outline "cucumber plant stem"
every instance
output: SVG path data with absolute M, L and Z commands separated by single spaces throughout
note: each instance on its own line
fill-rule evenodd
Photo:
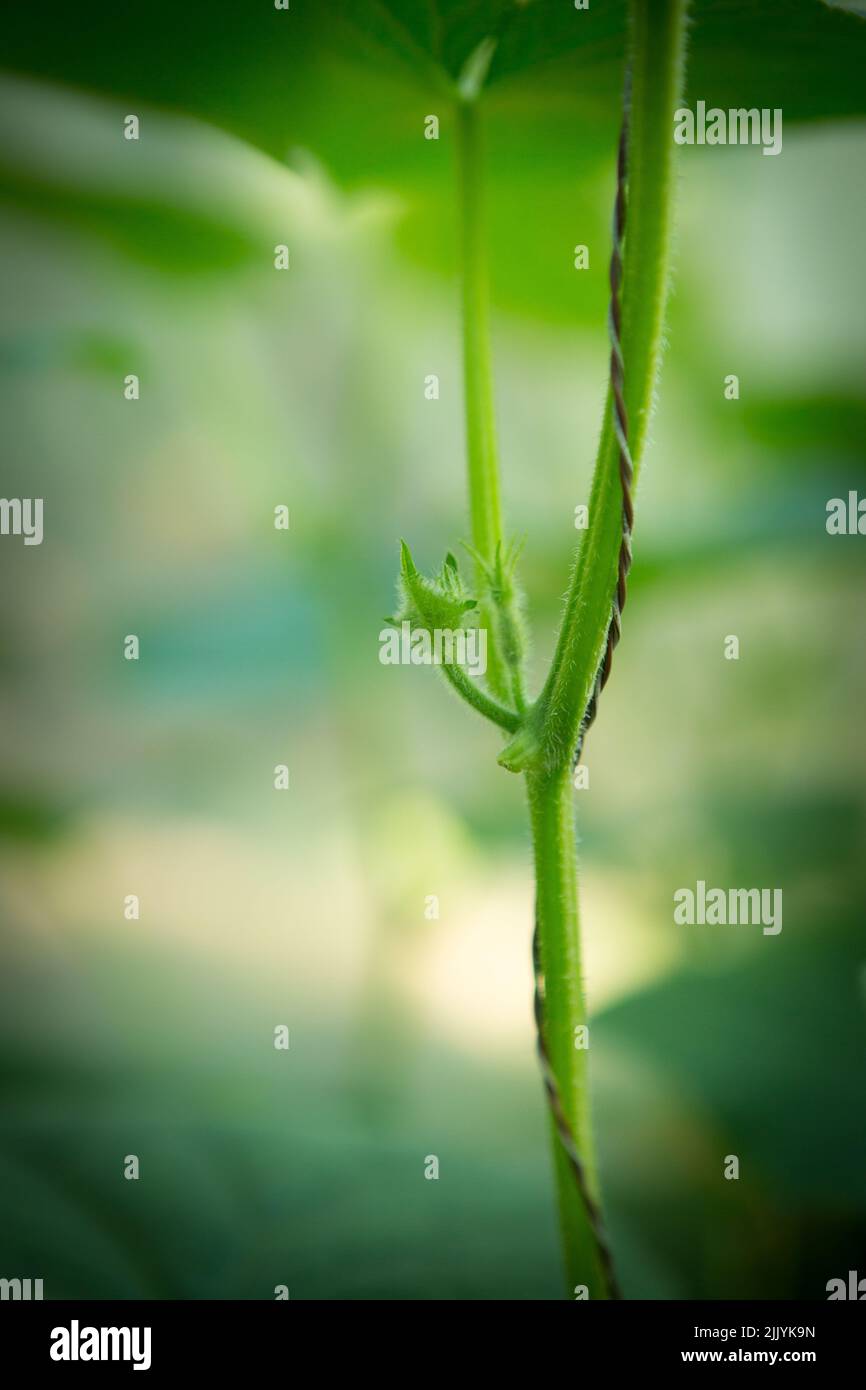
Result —
M 485 717 L 505 730 L 512 733 L 516 732 L 519 724 L 519 715 L 487 695 L 468 677 L 460 666 L 444 663 L 441 668 L 444 676 L 463 699 Z
M 472 543 L 477 554 L 475 578 L 482 596 L 488 590 L 488 575 L 503 555 L 503 534 L 489 337 L 489 300 L 479 105 L 476 94 L 459 98 L 456 104 L 462 298 L 463 367 L 468 479 Z M 487 595 L 480 604 L 480 621 L 488 630 L 488 682 L 493 693 L 501 699 L 510 699 L 519 712 L 524 708 L 522 661 L 519 651 L 510 661 L 504 655 L 500 628 L 510 633 L 520 629 L 513 598 L 507 596 L 499 600 L 502 610 L 497 621 L 496 602 Z
M 470 512 L 473 545 L 483 559 L 492 563 L 502 538 L 502 525 L 488 325 L 488 292 L 483 203 L 480 118 L 476 99 L 457 101 L 457 114 L 462 272 L 463 363 Z
M 680 97 L 684 61 L 686 0 L 630 0 L 631 104 L 629 144 L 628 225 L 623 272 L 621 349 L 625 365 L 624 399 L 629 421 L 629 442 L 636 484 L 643 451 L 661 353 L 662 328 L 668 285 L 672 214 L 673 168 L 673 116 Z M 536 709 L 547 765 L 563 765 L 571 758 L 605 647 L 622 533 L 622 508 L 613 397 L 609 389 L 590 502 L 590 525 L 574 566 L 553 662 Z
M 608 395 L 590 502 L 590 525 L 575 561 L 552 665 L 538 701 L 526 710 L 521 675 L 522 652 L 506 636 L 520 628 L 514 589 L 490 583 L 490 573 L 501 574 L 503 543 L 488 333 L 488 295 L 482 203 L 478 82 L 470 84 L 457 103 L 458 157 L 463 268 L 463 353 L 470 509 L 483 621 L 489 632 L 488 669 L 492 694 L 514 702 L 515 735 L 499 759 L 503 766 L 526 774 L 536 877 L 536 926 L 534 948 L 539 1055 L 548 1098 L 562 1237 L 570 1290 L 583 1285 L 592 1299 L 618 1296 L 601 1210 L 590 1110 L 586 1011 L 581 974 L 575 834 L 570 771 L 579 732 L 598 679 L 620 578 L 620 609 L 625 598 L 621 556 L 631 530 L 630 478 L 639 468 L 658 367 L 668 279 L 672 195 L 673 117 L 682 81 L 687 0 L 629 0 L 631 90 L 628 149 L 628 220 L 619 300 L 624 164 L 620 163 L 612 279 L 612 339 L 617 368 Z M 512 711 L 486 710 L 474 705 L 507 729 Z M 625 479 L 619 470 L 623 451 L 631 456 Z
M 550 1124 L 563 1250 L 569 1289 L 584 1285 L 590 1298 L 608 1298 L 616 1289 L 600 1208 L 600 1197 L 591 1120 L 586 1037 L 577 1035 L 588 1022 L 581 974 L 574 817 L 571 786 L 567 770 L 548 774 L 527 773 L 536 883 L 534 958 L 539 1055 L 550 1108 Z
M 591 526 L 576 563 L 552 669 L 535 711 L 535 738 L 521 738 L 532 759 L 527 771 L 537 882 L 536 911 L 539 1050 L 553 1077 L 548 1089 L 564 1252 L 569 1280 L 586 1285 L 590 1297 L 619 1295 L 602 1222 L 591 1122 L 586 1050 L 575 1046 L 575 1030 L 587 1021 L 581 978 L 574 835 L 569 771 L 579 729 L 597 681 L 611 619 L 625 598 L 616 596 L 624 532 L 628 542 L 631 526 L 631 501 L 619 471 L 621 448 L 629 449 L 635 474 L 640 461 L 658 366 L 667 285 L 672 197 L 672 121 L 682 78 L 686 0 L 630 0 L 630 109 L 624 114 L 628 122 L 628 224 L 623 281 L 621 336 L 613 331 L 619 320 L 618 274 L 612 276 L 612 336 L 624 373 L 625 415 L 630 422 L 627 445 L 618 439 L 613 386 L 609 393 L 590 506 Z M 618 185 L 614 261 L 619 259 L 618 231 L 622 210 Z

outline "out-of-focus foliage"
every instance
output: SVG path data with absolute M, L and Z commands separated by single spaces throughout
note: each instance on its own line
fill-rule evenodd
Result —
M 339 100 L 334 61 L 363 70 L 371 82 L 396 73 L 432 94 L 455 83 L 472 51 L 487 37 L 497 39 L 488 81 L 494 87 L 527 77 L 543 100 L 555 91 L 584 99 L 618 92 L 625 32 L 626 0 L 611 0 L 582 12 L 557 0 L 436 0 L 337 0 L 324 6 L 315 0 L 295 0 L 289 11 L 268 5 L 240 6 L 229 0 L 193 0 L 183 5 L 154 0 L 141 12 L 127 18 L 106 0 L 84 0 L 73 9 L 59 0 L 46 0 L 38 26 L 22 7 L 9 14 L 5 35 L 5 67 L 198 114 L 280 156 L 309 115 L 322 116 L 321 106 L 304 109 L 312 87 L 326 77 L 326 101 Z M 866 32 L 859 16 L 810 0 L 694 0 L 688 96 L 723 106 L 782 106 L 788 119 L 849 115 L 862 109 Z M 355 108 L 356 119 L 364 124 L 369 100 Z M 386 89 L 373 104 L 394 99 Z

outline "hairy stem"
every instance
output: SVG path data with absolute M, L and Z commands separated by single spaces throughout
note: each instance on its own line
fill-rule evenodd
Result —
M 575 1030 L 588 1023 L 581 976 L 577 896 L 577 877 L 572 792 L 568 773 L 563 771 L 552 774 L 530 774 L 527 778 L 536 878 L 536 928 L 538 936 L 538 964 L 544 981 L 544 1041 L 548 1062 L 555 1076 L 561 1107 L 580 1157 L 586 1192 L 582 1193 L 552 1117 L 551 1130 L 562 1238 L 569 1288 L 586 1285 L 590 1298 L 606 1298 L 610 1292 L 585 1196 L 597 1208 L 600 1200 L 591 1121 L 588 1081 L 588 1049 L 581 1045 Z
M 484 231 L 479 111 L 477 101 L 471 100 L 457 103 L 462 259 L 463 357 L 470 509 L 473 544 L 482 558 L 491 563 L 502 540 L 502 527 L 493 402 L 488 324 L 488 293 Z
M 601 1213 L 591 1122 L 587 1069 L 588 1051 L 574 1044 L 587 1021 L 581 976 L 574 835 L 569 770 L 582 718 L 596 682 L 616 594 L 617 616 L 625 597 L 616 589 L 622 549 L 631 530 L 630 467 L 628 481 L 621 477 L 621 450 L 630 448 L 635 474 L 641 458 L 658 364 L 667 285 L 671 216 L 673 118 L 682 79 L 686 0 L 630 0 L 630 102 L 627 145 L 628 207 L 622 299 L 617 299 L 618 279 L 612 268 L 612 374 L 590 506 L 591 526 L 576 562 L 551 673 L 535 709 L 501 759 L 506 766 L 527 771 L 536 867 L 536 1013 L 539 1025 L 539 1048 L 550 1107 L 561 1226 L 569 1285 L 585 1285 L 590 1297 L 619 1296 Z M 613 374 L 617 361 L 625 406 L 616 419 Z M 621 236 L 623 188 L 618 187 L 614 237 Z
M 629 442 L 636 480 L 641 461 L 660 358 L 661 338 L 668 283 L 673 191 L 673 114 L 679 102 L 683 71 L 686 0 L 630 0 L 631 98 L 627 226 L 622 297 L 622 351 L 624 362 L 624 394 L 629 422 Z M 590 501 L 590 526 L 576 559 L 552 667 L 536 709 L 544 760 L 549 767 L 566 766 L 574 750 L 578 729 L 590 696 L 604 648 L 615 583 L 622 530 L 622 503 L 612 397 L 609 391 Z
M 513 711 L 504 707 L 484 692 L 473 679 L 468 676 L 460 666 L 444 663 L 441 668 L 444 676 L 459 695 L 482 715 L 508 732 L 515 732 L 519 724 L 519 715 Z
M 487 572 L 495 567 L 504 547 L 499 483 L 488 322 L 489 312 L 479 105 L 474 94 L 457 102 L 457 129 L 462 277 L 463 364 L 469 494 L 472 542 L 478 556 L 475 579 L 484 598 L 481 605 L 481 622 L 488 630 L 488 683 L 498 698 L 512 700 L 519 711 L 524 707 L 522 656 L 512 642 L 503 642 L 502 635 L 520 630 L 515 600 L 509 596 L 496 601 L 487 591 Z

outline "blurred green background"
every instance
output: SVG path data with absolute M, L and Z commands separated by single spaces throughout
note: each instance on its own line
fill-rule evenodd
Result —
M 529 957 L 532 881 L 521 784 L 496 766 L 497 735 L 456 704 L 430 671 L 379 665 L 378 631 L 393 606 L 399 535 L 430 570 L 466 531 L 452 120 L 440 84 L 504 5 L 374 5 L 273 9 L 157 3 L 130 20 L 94 4 L 15 11 L 2 78 L 2 403 L 7 432 L 3 495 L 45 497 L 45 544 L 2 539 L 0 855 L 3 931 L 0 1039 L 0 1275 L 44 1278 L 46 1298 L 270 1298 L 279 1283 L 295 1298 L 553 1298 L 563 1293 L 544 1109 L 534 1058 Z M 577 793 L 586 987 L 593 1016 L 593 1083 L 610 1227 L 628 1297 L 814 1298 L 866 1259 L 864 695 L 863 538 L 826 535 L 826 500 L 864 487 L 864 130 L 856 87 L 862 28 L 809 32 L 788 6 L 706 5 L 696 11 L 689 96 L 763 106 L 800 101 L 777 159 L 750 148 L 683 150 L 669 343 L 641 491 L 627 631 L 589 748 L 591 790 Z M 606 382 L 606 268 L 622 56 L 622 5 L 581 13 L 544 2 L 538 51 L 504 33 L 485 113 L 496 388 L 506 513 L 524 542 L 536 687 L 546 669 L 574 542 L 573 507 L 587 499 Z M 671 894 L 701 877 L 710 885 L 782 887 L 784 929 L 674 927 Z M 803 43 L 773 61 L 737 12 Z M 121 138 L 126 113 L 141 115 L 140 142 Z M 273 270 L 273 246 L 291 245 L 291 271 Z M 125 634 L 141 637 L 140 662 L 122 660 Z M 590 270 L 573 270 L 574 244 L 590 245 Z M 291 767 L 290 791 L 272 789 L 276 763 Z M 141 375 L 141 400 L 123 400 L 128 372 Z M 570 48 L 557 25 L 592 24 Z M 141 1180 L 123 1180 L 123 1157 L 139 1155 Z M 427 113 L 442 119 L 438 143 L 422 138 Z M 291 507 L 290 532 L 273 530 L 277 504 Z M 290 1026 L 290 1051 L 273 1049 L 275 1025 Z M 123 919 L 129 893 L 141 896 L 141 921 Z M 425 1155 L 439 1156 L 440 1181 L 424 1181 Z M 722 1178 L 729 1153 L 740 1156 L 740 1181 Z M 740 636 L 739 662 L 722 658 L 729 633 Z M 726 374 L 739 375 L 740 400 L 724 400 Z M 427 374 L 440 376 L 440 400 L 424 399 Z

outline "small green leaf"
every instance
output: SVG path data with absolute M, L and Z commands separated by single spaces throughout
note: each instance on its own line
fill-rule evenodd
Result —
M 421 575 L 415 564 L 406 541 L 401 541 L 401 584 L 403 607 L 398 622 L 409 620 L 415 628 L 426 630 L 455 630 L 464 625 L 464 614 L 477 607 L 477 600 L 466 595 L 455 557 L 449 552 L 438 575 L 428 579 Z

